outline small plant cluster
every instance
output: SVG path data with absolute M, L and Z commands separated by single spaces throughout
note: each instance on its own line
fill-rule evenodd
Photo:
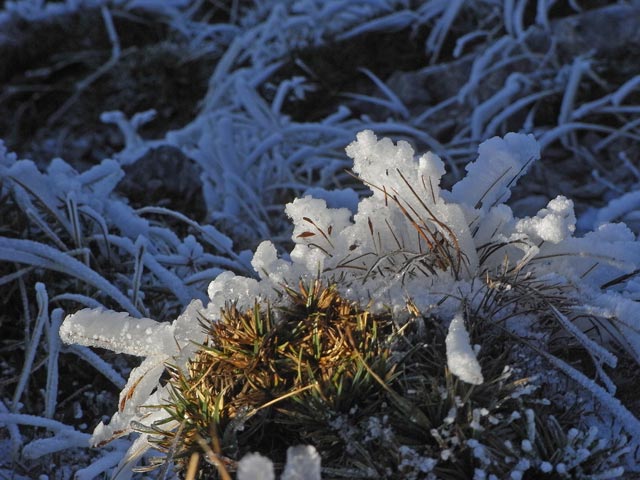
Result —
M 312 443 L 322 459 L 323 470 L 331 478 L 447 479 L 554 478 L 614 478 L 621 473 L 620 456 L 628 452 L 623 439 L 613 444 L 598 436 L 598 428 L 580 429 L 579 413 L 549 402 L 539 394 L 543 382 L 507 365 L 515 357 L 504 346 L 506 338 L 489 321 L 473 318 L 473 338 L 481 342 L 479 359 L 486 381 L 476 386 L 456 378 L 447 367 L 446 331 L 438 319 L 423 316 L 410 307 L 415 314 L 400 327 L 387 315 L 375 315 L 340 296 L 336 284 L 325 286 L 319 280 L 285 291 L 282 307 L 256 305 L 243 312 L 231 303 L 221 312 L 219 322 L 202 322 L 208 338 L 184 369 L 170 367 L 170 402 L 164 407 L 169 416 L 145 430 L 156 448 L 171 457 L 158 459 L 163 464 L 172 459 L 188 478 L 226 478 L 238 468 L 238 459 L 257 450 L 276 460 L 276 470 L 284 465 L 284 447 L 296 443 Z M 168 422 L 179 427 L 162 430 Z
M 160 348 L 144 345 L 145 336 L 131 331 L 134 319 L 109 312 L 81 311 L 67 318 L 60 331 L 64 341 L 103 346 L 147 357 L 122 392 L 120 409 L 108 425 L 101 424 L 94 433 L 93 444 L 101 445 L 133 431 L 141 433 L 119 471 L 126 473 L 151 446 L 165 452 L 164 467 L 171 461 L 204 477 L 235 470 L 244 455 L 256 450 L 274 459 L 277 471 L 284 464 L 284 446 L 310 442 L 322 460 L 322 473 L 330 478 L 614 478 L 623 474 L 623 457 L 631 451 L 624 436 L 607 427 L 600 439 L 598 427 L 610 422 L 620 427 L 635 443 L 640 437 L 640 422 L 615 396 L 617 358 L 609 348 L 633 358 L 640 345 L 630 315 L 636 306 L 627 293 L 640 260 L 631 248 L 635 240 L 624 226 L 607 225 L 583 238 L 574 237 L 575 221 L 571 201 L 559 195 L 534 217 L 516 218 L 504 203 L 514 185 L 540 153 L 532 136 L 511 134 L 482 143 L 477 161 L 467 166 L 467 176 L 448 191 L 439 187 L 445 165 L 431 152 L 416 159 L 409 144 L 376 138 L 372 132 L 362 132 L 346 151 L 354 160 L 354 173 L 372 188 L 372 195 L 361 199 L 355 214 L 344 208 L 330 209 L 324 201 L 307 197 L 290 202 L 286 210 L 294 224 L 291 260 L 280 259 L 270 241 L 259 245 L 251 262 L 261 280 L 225 273 L 210 283 L 208 306 L 195 302 L 170 326 L 145 319 L 141 325 L 158 334 Z M 563 387 L 577 391 L 574 400 L 560 394 Z M 591 325 L 599 325 L 610 337 L 593 334 Z M 606 310 L 613 300 L 630 310 Z M 171 375 L 166 384 L 160 380 L 165 367 Z M 589 362 L 577 363 L 576 352 Z
M 341 460 L 345 452 L 335 434 L 327 429 L 327 421 L 333 416 L 357 410 L 362 417 L 373 411 L 381 401 L 381 395 L 393 375 L 389 362 L 392 323 L 388 316 L 371 315 L 340 296 L 335 285 L 325 286 L 318 281 L 308 285 L 300 284 L 298 289 L 286 288 L 286 307 L 274 308 L 256 303 L 253 308 L 243 311 L 231 303 L 222 311 L 218 322 L 202 322 L 207 334 L 207 341 L 188 363 L 187 371 L 174 367 L 170 369 L 171 401 L 167 408 L 169 419 L 180 424 L 180 428 L 153 442 L 165 451 L 177 442 L 174 458 L 179 461 L 202 448 L 198 444 L 204 439 L 218 445 L 225 456 L 238 459 L 238 452 L 267 451 L 273 457 L 284 459 L 284 451 L 280 449 L 296 442 L 312 443 L 324 454 Z

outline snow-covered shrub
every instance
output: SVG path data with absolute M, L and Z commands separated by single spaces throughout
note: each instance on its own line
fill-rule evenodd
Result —
M 533 136 L 511 134 L 482 143 L 477 160 L 466 167 L 467 175 L 448 191 L 439 187 L 445 164 L 432 152 L 416 158 L 409 143 L 378 139 L 366 130 L 347 149 L 355 174 L 373 193 L 360 200 L 356 214 L 345 208 L 327 208 L 326 202 L 309 196 L 292 201 L 285 210 L 294 223 L 293 248 L 288 259 L 278 258 L 274 245 L 267 240 L 258 247 L 251 263 L 260 280 L 223 272 L 209 286 L 209 304 L 194 301 L 171 326 L 111 312 L 83 310 L 66 318 L 59 332 L 64 341 L 102 347 L 146 357 L 122 391 L 119 409 L 108 425 L 99 424 L 91 441 L 96 446 L 136 431 L 141 433 L 119 468 L 123 476 L 152 444 L 172 454 L 193 451 L 198 439 L 218 445 L 217 455 L 238 455 L 260 447 L 237 439 L 265 423 L 251 421 L 266 414 L 283 440 L 313 442 L 330 470 L 349 477 L 355 470 L 370 476 L 445 477 L 454 468 L 454 474 L 519 478 L 527 472 L 555 470 L 561 476 L 618 475 L 624 440 L 604 432 L 601 442 L 587 424 L 598 423 L 594 411 L 623 429 L 635 445 L 640 439 L 640 421 L 615 398 L 615 357 L 613 349 L 636 360 L 640 354 L 635 283 L 631 274 L 640 267 L 640 251 L 634 235 L 622 224 L 606 224 L 582 237 L 574 237 L 575 221 L 571 200 L 559 195 L 533 217 L 515 218 L 506 203 L 511 189 L 540 154 Z M 312 322 L 337 317 L 320 308 L 317 298 L 331 298 L 323 308 L 360 312 L 356 316 L 391 318 L 393 330 L 372 329 L 386 337 L 385 367 L 380 371 L 351 326 L 342 331 L 332 323 L 325 332 Z M 316 359 L 345 343 L 353 348 L 353 357 L 332 376 L 333 390 L 319 388 L 319 370 L 302 360 L 314 348 Z M 344 388 L 365 377 L 376 391 L 374 404 L 334 403 Z M 579 392 L 585 415 L 587 420 L 570 419 L 568 403 L 558 394 L 561 377 Z M 295 364 L 295 346 L 286 338 L 309 327 L 298 350 L 297 373 L 279 374 Z M 581 370 L 565 355 L 568 348 L 581 351 L 594 368 Z M 327 287 L 336 294 L 314 297 L 311 285 Z M 327 454 L 325 445 L 344 445 L 342 455 Z M 166 385 L 159 381 L 168 364 L 173 375 Z M 323 422 L 309 417 L 309 410 L 321 412 Z M 346 371 L 356 376 L 344 385 Z M 208 378 L 213 371 L 229 373 Z M 278 423 L 278 414 L 291 417 Z M 224 431 L 206 431 L 211 425 Z M 198 424 L 195 411 L 205 420 Z
M 187 370 L 169 366 L 171 377 L 169 405 L 165 408 L 171 419 L 164 435 L 151 441 L 163 451 L 169 451 L 175 444 L 173 458 L 179 463 L 201 449 L 201 438 L 218 438 L 226 455 L 230 449 L 240 452 L 270 448 L 271 456 L 277 451 L 284 455 L 282 437 L 288 442 L 313 443 L 325 455 L 339 457 L 344 453 L 329 423 L 336 412 L 360 411 L 362 415 L 375 409 L 394 375 L 389 357 L 390 345 L 394 338 L 389 315 L 371 315 L 340 296 L 335 285 L 325 286 L 317 281 L 308 285 L 302 283 L 295 289 L 289 287 L 275 309 L 257 304 L 243 312 L 230 303 L 222 312 L 220 321 L 203 325 L 207 334 L 206 344 L 189 360 Z M 182 425 L 175 432 L 174 424 Z

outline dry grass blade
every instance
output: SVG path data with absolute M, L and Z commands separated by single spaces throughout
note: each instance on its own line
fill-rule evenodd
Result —
M 198 469 L 200 458 L 200 454 L 197 452 L 193 452 L 190 457 L 189 461 L 185 475 L 185 480 L 195 480 Z
M 221 480 L 232 480 L 232 479 L 224 463 L 220 457 L 218 453 L 214 452 L 207 442 L 200 435 L 196 435 L 196 440 L 198 444 L 202 449 L 205 454 L 205 458 L 212 464 L 217 468 L 217 471 L 220 476 Z
M 174 456 L 176 451 L 178 448 L 181 435 L 187 421 L 185 418 L 180 424 L 173 440 L 169 449 L 167 453 L 163 464 L 158 474 L 158 480 L 165 480 Z

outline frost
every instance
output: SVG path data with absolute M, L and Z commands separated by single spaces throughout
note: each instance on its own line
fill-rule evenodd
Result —
M 316 188 L 310 188 L 305 191 L 303 196 L 310 196 L 314 198 L 325 200 L 327 206 L 334 209 L 341 208 L 346 208 L 353 213 L 357 211 L 359 200 L 358 194 L 353 189 L 349 188 L 338 190 L 333 190 L 329 191 L 322 188 L 314 187 Z
M 258 246 L 251 262 L 251 265 L 261 278 L 269 278 L 276 283 L 282 283 L 291 275 L 291 265 L 290 263 L 278 258 L 276 249 L 272 242 L 266 240 Z
M 486 480 L 486 473 L 483 469 L 479 469 L 478 468 L 474 469 L 474 475 L 473 480 Z
M 273 463 L 267 458 L 256 453 L 252 453 L 244 456 L 239 462 L 237 475 L 239 480 L 275 480 L 275 475 L 273 469 Z
M 486 447 L 477 440 L 473 439 L 469 439 L 466 444 L 472 449 L 473 455 L 476 459 L 480 461 L 484 465 L 490 465 L 491 461 L 489 453 Z
M 290 447 L 287 451 L 287 462 L 281 478 L 283 480 L 321 480 L 321 459 L 314 447 L 301 445 L 302 446 Z
M 240 308 L 247 308 L 254 304 L 255 298 L 260 298 L 264 290 L 264 286 L 254 279 L 236 275 L 231 272 L 224 272 L 209 284 L 208 293 L 210 301 L 207 307 L 207 311 L 212 315 L 217 315 L 222 307 L 231 299 L 236 302 Z M 255 264 L 260 268 L 262 262 L 259 256 Z M 264 252 L 268 254 L 268 248 L 265 244 Z M 266 259 L 271 259 L 268 255 Z
M 339 232 L 348 227 L 350 223 L 351 211 L 345 208 L 335 209 L 328 209 L 325 201 L 307 196 L 301 199 L 297 199 L 287 205 L 285 211 L 294 224 L 293 239 L 303 239 L 316 247 L 310 251 L 306 246 L 302 248 L 295 247 L 291 254 L 292 260 L 306 266 L 307 271 L 312 271 L 316 269 L 322 269 L 325 253 L 336 248 L 330 237 L 334 231 Z
M 136 319 L 127 314 L 99 309 L 85 309 L 68 316 L 60 330 L 60 338 L 66 343 L 110 349 L 116 353 L 124 353 L 137 356 L 145 356 L 161 354 L 170 349 L 171 336 L 170 331 L 172 327 L 168 324 L 163 324 L 147 318 Z
M 452 320 L 445 340 L 447 355 L 447 365 L 450 371 L 464 381 L 471 384 L 478 385 L 484 382 L 480 366 L 476 358 L 470 343 L 469 335 L 465 327 L 463 315 L 459 312 Z
M 120 111 L 113 111 L 103 112 L 100 116 L 100 120 L 104 123 L 114 124 L 120 129 L 125 141 L 125 149 L 118 154 L 118 159 L 121 164 L 132 164 L 148 151 L 153 142 L 145 142 L 138 133 L 138 129 L 145 124 L 150 122 L 156 117 L 156 111 L 152 109 L 144 112 L 136 113 L 130 120 Z
M 510 197 L 510 189 L 522 175 L 524 175 L 532 163 L 540 157 L 540 148 L 532 135 L 524 135 L 509 133 L 503 139 L 495 137 L 484 142 L 480 145 L 478 159 L 466 166 L 467 176 L 453 187 L 450 200 L 465 204 L 473 208 L 480 209 L 486 212 L 489 208 L 504 202 Z
M 92 445 L 101 445 L 114 439 L 132 432 L 131 421 L 154 421 L 164 416 L 157 408 L 152 416 L 142 408 L 145 404 L 157 405 L 163 402 L 164 387 L 160 387 L 159 380 L 165 369 L 165 363 L 169 361 L 178 365 L 183 366 L 196 349 L 194 342 L 202 342 L 205 334 L 198 328 L 194 328 L 194 321 L 203 309 L 201 302 L 195 299 L 188 307 L 183 314 L 170 324 L 156 322 L 149 319 L 135 319 L 126 314 L 97 309 L 86 309 L 67 316 L 60 329 L 60 337 L 63 342 L 110 349 L 116 352 L 145 357 L 141 365 L 131 371 L 128 381 L 120 394 L 119 407 L 108 425 L 101 423 L 95 428 L 91 441 Z
M 516 231 L 527 234 L 532 239 L 538 239 L 556 244 L 569 237 L 575 230 L 576 218 L 573 209 L 573 202 L 563 196 L 559 196 L 549 202 L 547 208 L 541 209 L 534 218 L 527 218 L 520 220 L 516 223 Z
M 415 472 L 412 477 L 409 473 L 409 478 L 422 478 L 422 475 L 415 475 L 418 473 L 422 473 L 422 474 L 431 472 L 438 462 L 435 459 L 422 456 L 412 448 L 407 446 L 400 446 L 398 451 L 402 459 L 399 466 L 399 471 L 405 471 L 407 470 Z
M 634 211 L 636 216 L 635 220 L 637 221 L 637 211 L 640 210 L 640 191 L 632 191 L 612 200 L 604 207 L 599 210 L 596 215 L 595 224 L 596 227 L 614 221 L 619 221 L 627 214 Z
M 287 455 L 286 464 L 280 480 L 321 480 L 320 457 L 314 447 L 307 445 L 294 446 L 287 449 Z M 275 480 L 275 475 L 272 462 L 267 458 L 257 453 L 253 453 L 245 455 L 239 462 L 237 474 L 238 480 Z

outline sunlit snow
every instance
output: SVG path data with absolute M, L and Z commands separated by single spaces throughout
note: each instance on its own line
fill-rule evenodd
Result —
M 465 327 L 463 313 L 458 313 L 453 317 L 445 340 L 447 356 L 447 366 L 451 372 L 465 382 L 476 385 L 482 384 L 484 381 L 480 365 L 477 360 L 473 349 L 470 343 L 469 335 Z

